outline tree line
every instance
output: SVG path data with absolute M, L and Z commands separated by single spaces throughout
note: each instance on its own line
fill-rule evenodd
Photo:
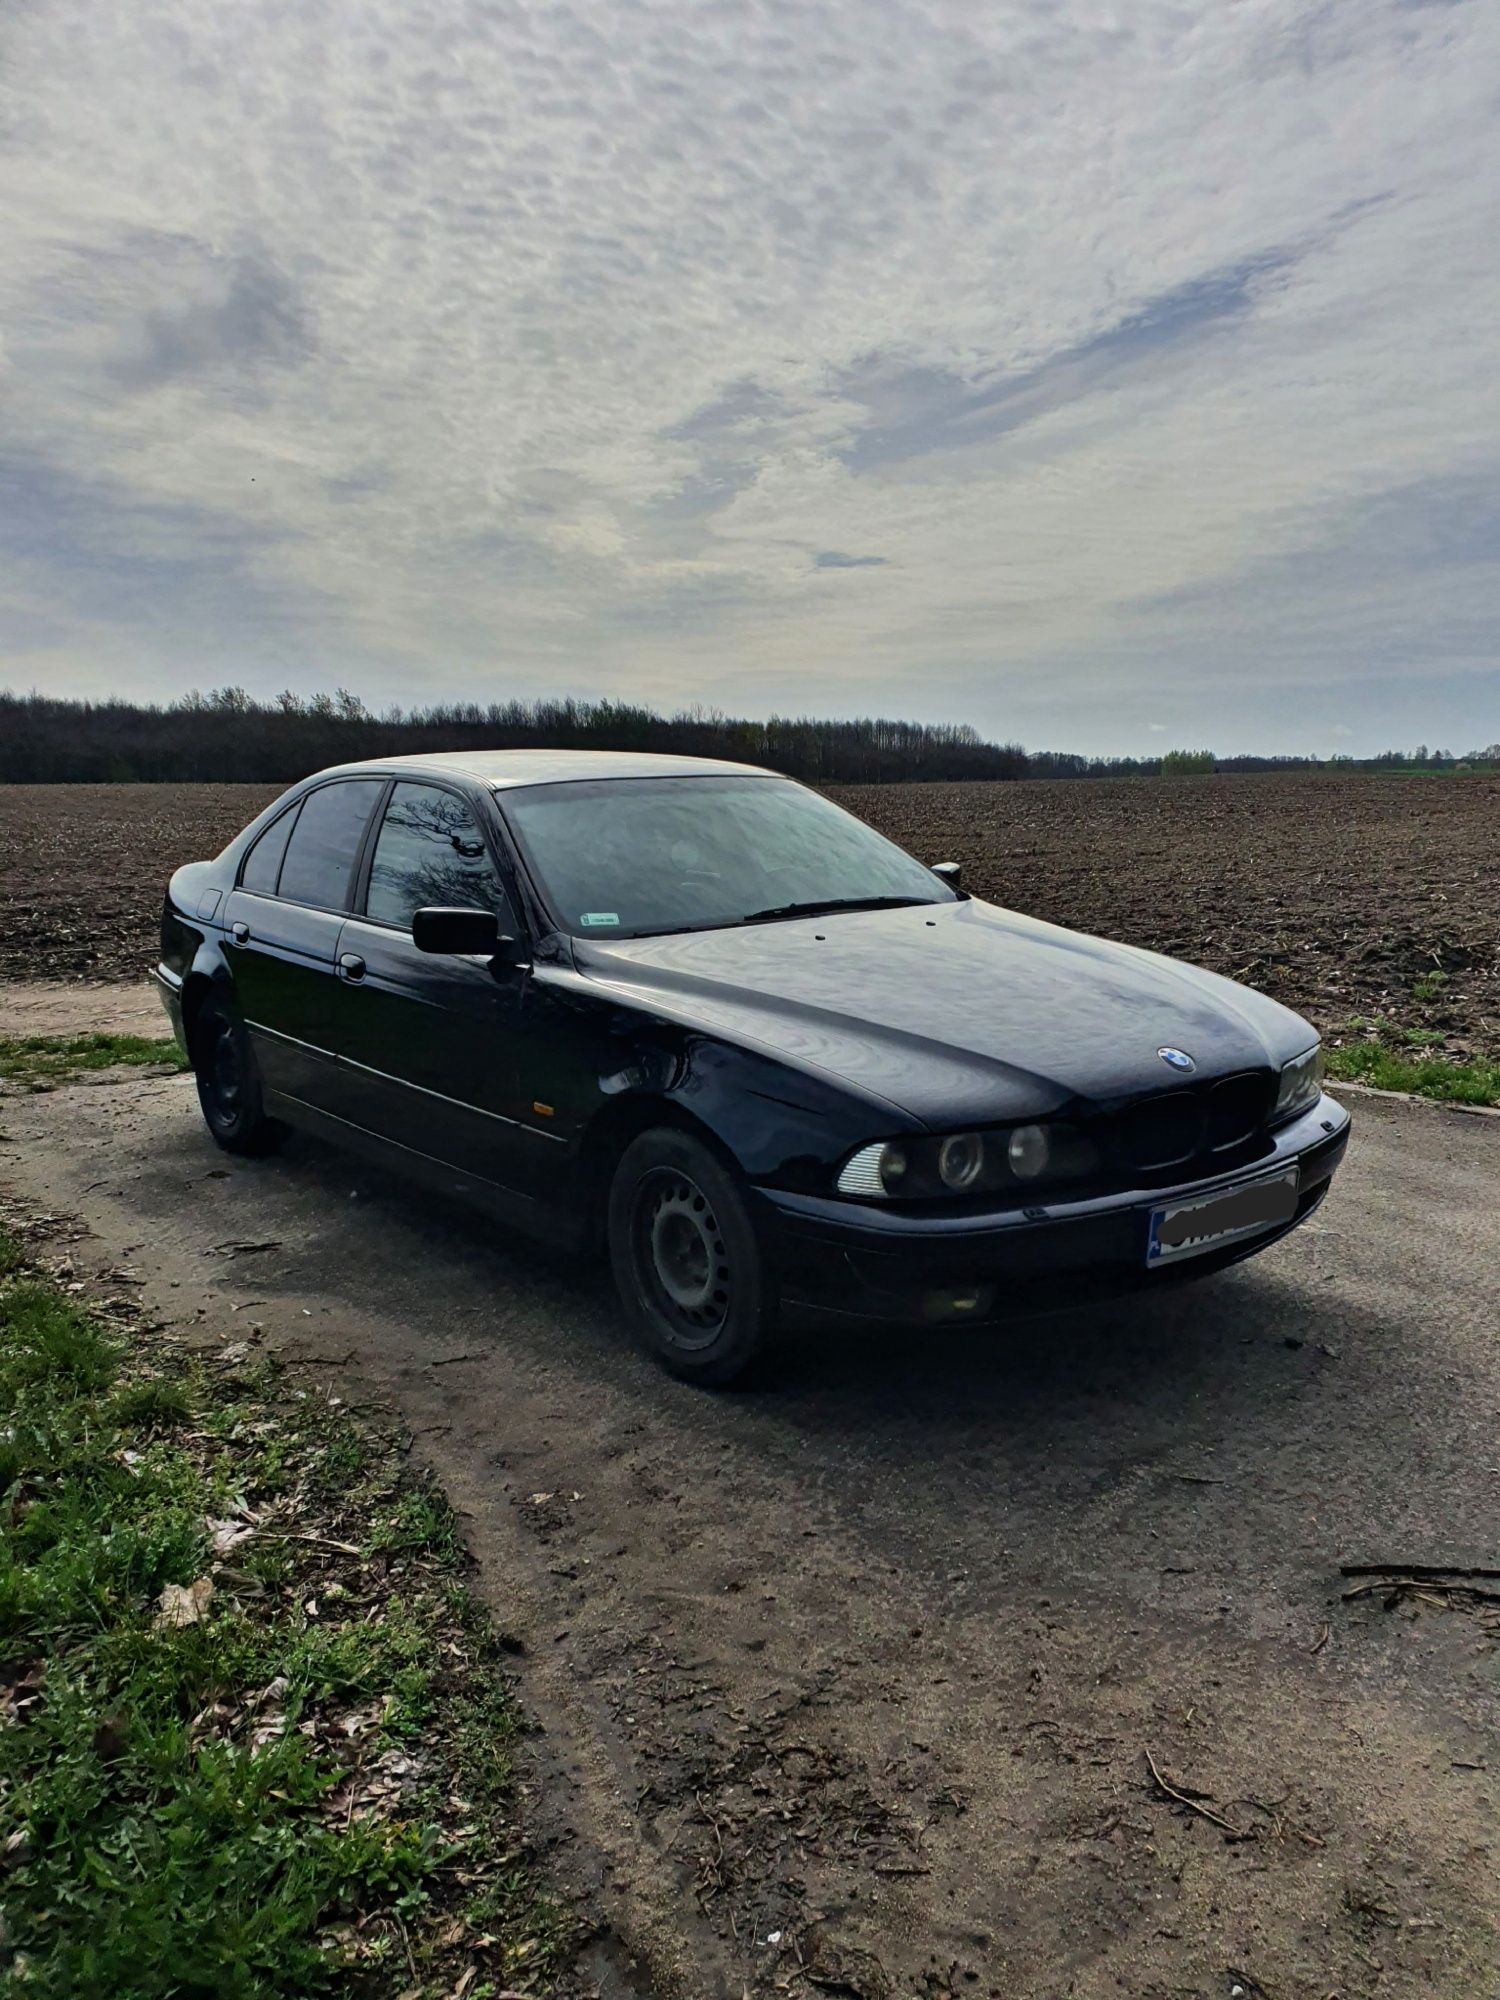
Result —
M 547 747 L 631 750 L 720 757 L 765 766 L 811 783 L 1168 775 L 1206 770 L 1250 771 L 1314 767 L 1312 757 L 1217 757 L 1207 751 L 1168 751 L 1156 758 L 1088 757 L 987 741 L 969 726 L 867 718 L 837 721 L 777 716 L 760 722 L 693 707 L 667 716 L 638 704 L 573 699 L 450 704 L 372 712 L 348 690 L 260 702 L 235 686 L 159 705 L 120 701 L 90 702 L 0 691 L 0 782 L 108 782 L 231 781 L 285 783 L 328 765 L 368 758 L 445 750 Z M 1364 767 L 1432 768 L 1500 760 L 1500 745 L 1462 759 L 1423 748 L 1414 756 L 1394 750 Z

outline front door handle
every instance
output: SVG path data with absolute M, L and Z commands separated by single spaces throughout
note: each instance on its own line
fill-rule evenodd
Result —
M 235 921 L 231 927 L 231 933 L 235 943 L 244 944 L 248 942 L 250 935 L 249 925 L 243 921 Z
M 347 953 L 340 955 L 338 962 L 339 970 L 343 977 L 351 981 L 358 981 L 365 975 L 366 967 L 365 960 L 357 954 Z

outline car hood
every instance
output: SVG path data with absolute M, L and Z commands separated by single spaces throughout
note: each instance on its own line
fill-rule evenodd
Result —
M 796 1065 L 830 1073 L 934 1127 L 1103 1107 L 1170 1088 L 1184 1080 L 1157 1055 L 1163 1045 L 1187 1051 L 1201 1079 L 1281 1063 L 1309 1046 L 1314 1032 L 1288 1008 L 1218 975 L 1126 945 L 1086 936 L 972 899 L 955 903 L 829 916 L 610 943 L 576 941 L 577 970 L 684 1024 L 764 1047 Z

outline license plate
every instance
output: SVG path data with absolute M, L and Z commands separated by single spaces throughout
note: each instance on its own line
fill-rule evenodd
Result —
M 1146 1257 L 1147 1266 L 1155 1266 L 1215 1250 L 1238 1238 L 1249 1237 L 1290 1221 L 1295 1213 L 1299 1178 L 1296 1167 L 1279 1174 L 1155 1208 L 1150 1213 Z

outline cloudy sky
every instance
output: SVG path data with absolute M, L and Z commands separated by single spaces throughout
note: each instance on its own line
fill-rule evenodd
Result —
M 1055 747 L 1370 750 L 1421 739 L 1458 749 L 1500 737 L 1500 14 L 1491 0 L 527 0 L 11 0 L 0 15 L 0 685 L 159 697 L 232 681 L 263 694 L 346 683 L 374 703 L 570 691 L 745 712 L 897 713 Z

